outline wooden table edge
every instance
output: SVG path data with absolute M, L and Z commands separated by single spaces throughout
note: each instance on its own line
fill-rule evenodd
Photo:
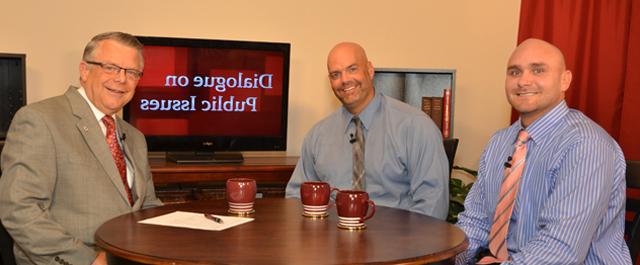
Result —
M 95 237 L 96 245 L 106 252 L 107 255 L 111 255 L 129 261 L 145 264 L 172 264 L 201 265 L 224 264 L 226 263 L 219 263 L 203 262 L 188 260 L 176 260 L 168 261 L 162 257 L 153 257 L 125 250 L 107 243 L 96 234 Z M 467 236 L 465 235 L 464 240 L 458 245 L 443 252 L 434 254 L 429 254 L 421 256 L 390 261 L 367 263 L 368 264 L 390 264 L 415 265 L 428 263 L 441 262 L 455 257 L 459 254 L 463 252 L 468 248 L 469 242 Z M 456 224 L 450 224 L 454 226 Z
M 96 236 L 96 244 L 102 246 L 107 255 L 112 255 L 125 260 L 146 264 L 157 264 L 161 265 L 170 264 L 202 265 L 207 264 L 213 264 L 206 262 L 199 262 L 183 260 L 175 261 L 167 261 L 166 259 L 159 257 L 155 258 L 141 255 L 115 247 L 107 243 L 100 238 Z M 455 258 L 456 255 L 465 251 L 468 247 L 469 242 L 466 236 L 463 242 L 457 246 L 447 251 L 447 253 L 441 253 L 414 258 L 376 263 L 367 263 L 370 264 L 385 264 L 408 265 L 419 265 L 427 263 L 439 262 L 449 258 L 445 258 L 450 253 L 455 253 L 451 258 Z

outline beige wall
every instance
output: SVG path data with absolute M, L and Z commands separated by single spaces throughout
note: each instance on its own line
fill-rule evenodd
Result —
M 150 0 L 96 2 L 92 1 L 44 1 L 23 0 L 19 1 L 3 1 L 3 14 L 0 18 L 0 52 L 27 53 L 27 71 L 28 103 L 63 93 L 69 84 L 77 84 L 77 69 L 83 47 L 90 37 L 100 32 L 118 30 L 138 35 L 288 42 L 292 44 L 290 87 L 289 134 L 287 155 L 298 155 L 303 138 L 312 125 L 339 106 L 331 91 L 326 76 L 325 55 L 335 43 L 345 40 L 358 42 L 364 46 L 375 66 L 389 68 L 444 68 L 457 69 L 454 136 L 461 139 L 456 164 L 476 168 L 483 146 L 494 131 L 508 125 L 509 108 L 503 94 L 505 63 L 516 42 L 519 8 L 519 1 L 480 1 L 470 0 L 448 1 L 423 0 L 417 1 L 370 1 L 350 0 L 304 1 L 282 0 L 278 1 Z

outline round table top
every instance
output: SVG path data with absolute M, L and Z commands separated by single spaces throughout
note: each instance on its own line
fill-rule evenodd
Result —
M 179 210 L 220 215 L 227 215 L 227 203 L 223 200 L 198 201 L 146 209 L 117 217 L 103 224 L 96 232 L 96 242 L 98 246 L 117 257 L 141 263 L 218 264 L 351 264 L 356 263 L 421 264 L 446 260 L 465 250 L 468 244 L 465 234 L 458 228 L 444 221 L 416 213 L 377 205 L 374 217 L 366 221 L 366 229 L 359 231 L 350 231 L 337 228 L 337 214 L 334 206 L 329 209 L 329 216 L 324 219 L 303 218 L 301 202 L 297 199 L 277 199 L 267 198 L 256 200 L 255 213 L 250 216 L 254 221 L 220 231 L 211 231 L 142 224 L 137 221 Z

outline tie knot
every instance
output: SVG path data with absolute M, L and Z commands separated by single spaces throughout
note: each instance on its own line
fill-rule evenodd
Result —
M 114 126 L 115 121 L 114 120 L 111 116 L 107 115 L 106 115 L 101 119 L 103 123 L 104 123 L 107 128 L 113 128 Z
M 358 116 L 354 116 L 353 119 L 354 124 L 358 127 L 360 126 L 361 122 L 361 121 Z
M 516 145 L 521 145 L 526 143 L 529 139 L 528 133 L 524 130 L 521 130 L 518 135 L 517 138 Z

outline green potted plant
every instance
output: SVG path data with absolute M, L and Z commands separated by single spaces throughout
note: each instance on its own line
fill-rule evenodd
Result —
M 450 197 L 448 214 L 447 221 L 451 223 L 456 223 L 458 219 L 458 214 L 464 210 L 464 203 L 465 199 L 471 188 L 477 176 L 477 171 L 470 169 L 458 166 L 453 166 L 454 172 L 450 178 L 449 197 Z M 470 180 L 464 181 L 460 178 L 455 176 L 456 170 L 459 170 L 463 174 L 467 175 Z

